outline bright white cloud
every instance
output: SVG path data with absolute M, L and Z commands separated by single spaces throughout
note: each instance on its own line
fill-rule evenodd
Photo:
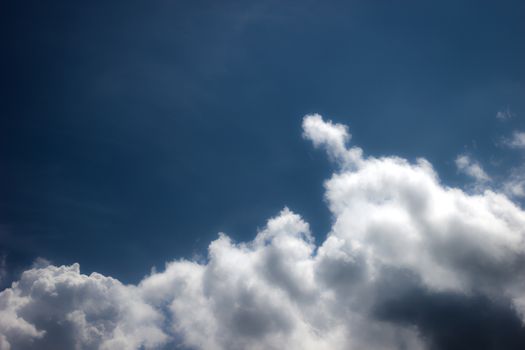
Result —
M 490 181 L 490 177 L 487 174 L 483 169 L 479 163 L 471 159 L 468 155 L 462 154 L 455 159 L 455 163 L 458 170 L 459 171 L 473 178 L 477 182 L 481 183 L 485 182 Z
M 525 213 L 504 195 L 489 190 L 475 195 L 442 185 L 431 165 L 422 158 L 413 163 L 398 157 L 365 158 L 358 147 L 347 148 L 351 136 L 345 126 L 323 120 L 318 114 L 304 117 L 302 134 L 317 147 L 324 147 L 329 155 L 342 168 L 325 183 L 326 199 L 333 216 L 333 226 L 323 243 L 315 244 L 308 225 L 301 217 L 286 208 L 249 242 L 235 243 L 224 234 L 210 244 L 207 263 L 182 260 L 169 263 L 164 271 L 152 273 L 135 286 L 122 284 L 114 279 L 97 274 L 81 275 L 76 264 L 69 267 L 47 266 L 26 271 L 18 282 L 0 294 L 0 349 L 38 348 L 47 341 L 61 342 L 63 348 L 107 348 L 116 349 L 155 348 L 172 343 L 180 343 L 196 349 L 421 349 L 426 347 L 425 339 L 414 326 L 380 321 L 373 315 L 382 298 L 396 296 L 408 281 L 391 277 L 401 273 L 433 292 L 451 291 L 468 294 L 481 293 L 511 300 L 519 311 L 525 311 Z M 385 280 L 390 280 L 389 288 L 385 289 Z M 465 169 L 473 165 L 468 160 Z
M 357 166 L 362 160 L 362 150 L 357 147 L 346 148 L 346 143 L 351 139 L 351 135 L 348 131 L 347 126 L 340 124 L 335 124 L 330 121 L 324 121 L 319 114 L 312 114 L 304 117 L 303 122 L 303 137 L 310 140 L 315 147 L 325 147 L 330 158 L 335 161 L 339 162 L 343 166 L 351 168 Z

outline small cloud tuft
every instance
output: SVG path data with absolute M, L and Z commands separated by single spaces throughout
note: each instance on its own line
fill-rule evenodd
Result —
M 477 183 L 482 183 L 490 181 L 492 179 L 488 175 L 483 169 L 479 163 L 473 160 L 466 154 L 456 156 L 458 157 L 455 160 L 456 168 L 457 166 L 458 171 L 474 179 Z
M 507 121 L 511 119 L 515 116 L 513 112 L 508 108 L 507 108 L 504 110 L 498 111 L 496 114 L 496 118 L 500 121 Z
M 525 149 L 525 132 L 519 131 L 515 131 L 510 139 L 504 140 L 505 145 L 506 145 L 511 148 L 518 149 Z

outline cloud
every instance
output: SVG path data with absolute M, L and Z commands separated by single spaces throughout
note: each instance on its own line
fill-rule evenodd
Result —
M 510 197 L 515 198 L 525 198 L 525 165 L 522 164 L 521 166 L 513 167 L 510 171 L 508 178 L 506 178 L 502 185 L 502 191 Z M 504 139 L 503 142 L 505 146 L 515 149 L 521 150 L 525 150 L 525 132 L 515 131 L 510 139 Z
M 0 286 L 2 285 L 7 275 L 7 270 L 6 255 L 4 254 L 0 254 Z
M 518 198 L 525 198 L 525 166 L 523 165 L 512 169 L 509 176 L 503 183 L 503 190 L 508 196 Z
M 496 117 L 498 120 L 502 121 L 506 121 L 511 119 L 514 117 L 514 113 L 511 112 L 509 108 L 497 112 Z
M 89 276 L 80 274 L 78 264 L 58 267 L 50 266 L 30 269 L 24 272 L 19 280 L 0 294 L 0 349 L 136 349 L 141 346 L 152 348 L 166 341 L 167 336 L 161 331 L 162 317 L 152 306 L 146 304 L 135 287 L 125 286 L 115 279 L 94 273 Z
M 425 335 L 428 346 L 433 349 L 462 350 L 467 348 L 478 349 L 522 349 L 525 345 L 525 334 L 521 319 L 512 311 L 512 306 L 501 300 L 495 301 L 482 295 L 470 295 L 447 293 L 434 293 L 427 290 L 413 289 L 384 302 L 378 307 L 377 316 L 385 320 L 405 324 L 416 323 Z
M 357 166 L 362 160 L 362 150 L 357 147 L 347 148 L 346 143 L 351 139 L 351 135 L 348 131 L 347 126 L 340 124 L 335 124 L 330 121 L 325 122 L 319 114 L 312 114 L 304 117 L 303 122 L 303 137 L 310 140 L 315 147 L 325 147 L 330 158 L 335 161 L 339 162 L 342 166 L 349 167 Z
M 270 220 L 252 241 L 236 243 L 223 233 L 209 245 L 207 262 L 177 260 L 167 264 L 165 270 L 148 275 L 137 285 L 124 285 L 115 279 L 95 273 L 89 276 L 80 273 L 78 265 L 37 267 L 25 272 L 19 280 L 0 294 L 0 349 L 46 348 L 100 348 L 125 349 L 169 347 L 176 343 L 192 349 L 407 349 L 466 348 L 472 344 L 511 349 L 524 347 L 522 322 L 525 311 L 525 212 L 503 194 L 488 190 L 474 195 L 442 184 L 430 163 L 422 158 L 413 163 L 398 157 L 364 157 L 360 148 L 346 146 L 351 137 L 346 126 L 323 120 L 320 115 L 309 115 L 303 119 L 303 135 L 317 147 L 324 148 L 339 168 L 325 184 L 325 198 L 333 217 L 333 224 L 324 241 L 316 244 L 307 223 L 297 214 L 286 208 Z M 454 322 L 469 333 L 450 326 Z
M 505 143 L 508 147 L 512 148 L 521 149 L 525 149 L 525 132 L 515 131 L 510 139 L 506 140 Z
M 471 159 L 468 155 L 463 154 L 456 157 L 455 162 L 457 168 L 460 172 L 469 176 L 479 183 L 483 183 L 491 180 L 487 173 L 483 169 L 479 163 Z

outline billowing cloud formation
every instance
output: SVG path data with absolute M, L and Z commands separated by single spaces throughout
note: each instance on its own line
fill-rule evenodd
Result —
M 123 285 L 117 280 L 94 273 L 89 276 L 80 274 L 78 263 L 70 266 L 34 268 L 23 273 L 20 280 L 0 294 L 0 349 L 96 349 L 134 349 L 142 346 L 152 348 L 165 342 L 167 337 L 160 328 L 163 318 L 153 307 L 147 304 L 136 287 Z
M 47 266 L 26 271 L 18 282 L 0 294 L 0 349 L 39 348 L 108 348 L 115 349 L 160 348 L 178 344 L 197 349 L 381 349 L 467 348 L 463 334 L 480 334 L 477 348 L 522 348 L 524 344 L 522 322 L 525 311 L 525 213 L 504 195 L 489 190 L 472 196 L 459 189 L 444 187 L 430 164 L 422 158 L 413 163 L 398 157 L 364 157 L 360 148 L 346 146 L 351 137 L 345 126 L 325 121 L 318 114 L 304 117 L 302 134 L 317 147 L 323 147 L 340 168 L 325 184 L 326 199 L 333 216 L 333 225 L 324 242 L 316 246 L 306 221 L 286 208 L 249 242 L 236 244 L 223 234 L 209 246 L 208 260 L 204 263 L 183 260 L 169 263 L 164 271 L 148 275 L 136 286 L 126 286 L 114 279 L 96 274 L 86 276 L 79 273 L 78 266 L 62 267 Z M 453 329 L 438 310 L 444 310 L 462 326 L 462 330 Z M 473 321 L 464 312 L 480 316 Z

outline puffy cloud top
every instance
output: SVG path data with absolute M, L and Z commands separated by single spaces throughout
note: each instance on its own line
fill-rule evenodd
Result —
M 148 275 L 137 285 L 124 285 L 115 279 L 95 273 L 87 276 L 80 273 L 78 265 L 34 268 L 23 273 L 20 279 L 0 294 L 0 349 L 52 348 L 57 349 L 88 348 L 127 349 L 172 347 L 176 344 L 197 349 L 417 349 L 444 347 L 435 328 L 431 333 L 424 317 L 407 311 L 401 319 L 388 317 L 408 303 L 406 298 L 427 302 L 459 295 L 466 300 L 508 301 L 511 307 L 501 309 L 512 315 L 525 315 L 525 212 L 503 194 L 488 190 L 474 195 L 442 184 L 430 163 L 423 159 L 413 163 L 398 157 L 364 157 L 360 148 L 347 146 L 350 136 L 347 127 L 324 120 L 318 115 L 309 115 L 303 119 L 303 135 L 317 147 L 324 147 L 329 155 L 342 168 L 325 183 L 327 203 L 333 215 L 333 225 L 324 242 L 315 244 L 308 225 L 300 216 L 285 208 L 275 217 L 250 242 L 236 243 L 223 233 L 210 244 L 206 263 L 183 260 L 168 263 L 164 271 Z M 499 332 L 483 335 L 493 346 L 510 348 Z M 522 319 L 509 317 L 508 322 L 520 332 Z M 459 160 L 467 172 L 472 163 Z M 448 342 L 447 348 L 461 348 Z M 420 306 L 420 313 L 431 308 Z
M 324 121 L 319 114 L 312 114 L 304 117 L 303 122 L 303 137 L 311 141 L 315 147 L 324 147 L 331 159 L 337 162 L 342 166 L 347 167 L 357 166 L 362 160 L 362 150 L 357 147 L 347 148 L 346 143 L 351 139 L 351 135 L 348 131 L 347 126 L 340 124 L 335 124 L 330 121 Z
M 0 309 L 2 310 L 0 318 L 0 349 L 52 348 L 57 349 L 133 349 L 141 347 L 153 348 L 165 342 L 168 338 L 161 328 L 163 317 L 158 311 L 144 301 L 136 287 L 123 285 L 115 279 L 94 273 L 89 276 L 80 274 L 78 263 L 70 266 L 35 268 L 25 271 L 18 282 L 13 283 L 12 287 L 0 293 Z

